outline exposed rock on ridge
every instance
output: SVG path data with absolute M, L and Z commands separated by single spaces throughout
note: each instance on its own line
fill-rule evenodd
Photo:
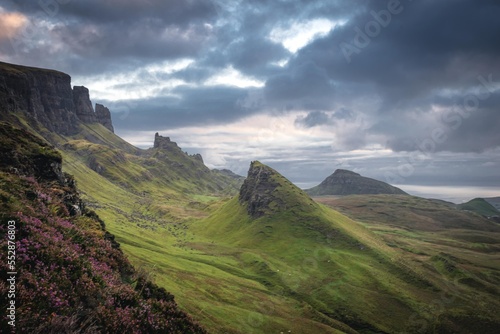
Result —
M 97 122 L 101 123 L 101 124 L 109 130 L 114 133 L 114 128 L 112 124 L 111 118 L 111 114 L 109 110 L 109 109 L 102 105 L 96 103 L 95 108 L 95 113 L 97 118 Z
M 251 164 L 248 175 L 241 188 L 239 198 L 240 203 L 246 203 L 249 215 L 255 218 L 259 217 L 265 214 L 272 200 L 272 196 L 269 195 L 280 185 L 272 179 L 272 170 L 268 167 L 254 161 Z
M 171 141 L 170 137 L 166 137 L 160 136 L 158 132 L 155 135 L 153 148 L 172 149 L 180 149 L 176 142 Z
M 241 204 L 247 205 L 247 210 L 249 215 L 254 218 L 260 217 L 266 214 L 282 212 L 289 210 L 292 211 L 296 210 L 305 211 L 316 205 L 305 193 L 273 169 L 257 161 L 251 163 L 248 175 L 240 189 L 239 200 Z
M 384 182 L 362 176 L 359 174 L 348 170 L 338 169 L 317 186 L 305 191 L 309 194 L 317 196 L 324 195 L 341 195 L 364 194 L 408 194 L 398 188 L 390 185 Z
M 82 122 L 87 123 L 93 123 L 97 122 L 97 118 L 91 103 L 89 95 L 89 91 L 86 87 L 82 86 L 73 86 L 73 98 L 76 112 L 77 116 Z
M 204 162 L 202 157 L 201 154 L 196 154 L 190 155 L 182 151 L 182 149 L 178 146 L 176 142 L 171 141 L 170 137 L 165 137 L 161 136 L 158 132 L 155 135 L 154 143 L 153 148 L 175 153 L 181 153 L 187 156 L 195 161 L 200 162 L 204 166 Z
M 80 123 L 101 123 L 111 131 L 112 127 L 110 114 L 101 111 L 98 116 L 94 111 L 89 96 L 89 90 L 82 86 L 71 89 L 71 76 L 57 71 L 9 64 L 0 62 L 0 118 L 10 113 L 24 113 L 31 122 L 38 122 L 50 131 L 64 135 L 73 135 L 78 132 Z

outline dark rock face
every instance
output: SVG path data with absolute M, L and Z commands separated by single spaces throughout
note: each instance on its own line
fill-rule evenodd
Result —
M 90 100 L 89 91 L 86 87 L 82 86 L 75 86 L 73 89 L 73 98 L 77 117 L 84 123 L 93 123 L 97 122 L 97 118 L 93 108 Z
M 175 155 L 179 155 L 191 158 L 192 159 L 190 163 L 192 165 L 200 165 L 199 162 L 205 168 L 204 173 L 208 173 L 209 171 L 204 164 L 203 158 L 202 158 L 201 154 L 190 155 L 185 152 L 178 146 L 176 142 L 171 141 L 170 137 L 164 137 L 156 133 L 155 136 L 153 149 L 160 149 L 161 153 L 159 156 L 163 156 L 168 159 L 170 157 Z M 176 166 L 179 167 L 184 167 L 182 166 Z
M 180 149 L 176 143 L 171 141 L 169 137 L 164 137 L 156 133 L 155 135 L 154 144 L 154 148 L 170 149 L 171 148 L 178 148 Z
M 406 194 L 404 191 L 381 181 L 361 176 L 360 174 L 351 171 L 340 169 L 338 169 L 317 186 L 305 191 L 309 194 L 318 196 L 321 195 L 341 195 L 364 194 Z
M 73 100 L 73 93 L 71 89 L 71 79 L 69 75 L 60 72 L 35 68 L 0 63 L 0 105 L 3 113 L 16 112 L 24 112 L 30 121 L 37 121 L 49 130 L 60 134 L 67 135 L 76 133 L 78 129 L 78 119 L 75 112 L 75 108 Z
M 192 158 L 202 163 L 203 164 L 204 162 L 202 157 L 201 154 L 195 154 L 190 156 L 192 157 Z
M 95 115 L 96 113 L 97 122 L 101 123 L 104 126 L 109 130 L 114 133 L 114 130 L 111 119 L 111 114 L 108 108 L 104 107 L 103 105 L 99 104 L 96 103 L 95 108 Z
M 71 77 L 64 73 L 51 70 L 15 65 L 0 62 L 0 119 L 11 113 L 24 113 L 29 121 L 35 124 L 39 123 L 50 131 L 64 135 L 73 135 L 79 132 L 79 123 L 94 123 L 99 122 L 109 129 L 113 131 L 109 110 L 103 107 L 99 113 L 95 113 L 90 100 L 88 89 L 82 86 L 71 88 Z
M 274 199 L 272 193 L 280 184 L 272 179 L 274 171 L 270 168 L 257 162 L 252 162 L 246 179 L 240 189 L 239 199 L 240 203 L 246 203 L 249 215 L 255 218 L 263 216 L 268 210 Z

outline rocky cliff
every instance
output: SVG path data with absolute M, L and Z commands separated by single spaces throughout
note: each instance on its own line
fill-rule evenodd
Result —
M 97 118 L 97 122 L 101 123 L 104 126 L 109 130 L 114 133 L 114 128 L 112 124 L 111 118 L 111 114 L 109 110 L 109 109 L 102 105 L 96 103 L 95 108 L 95 113 Z
M 82 122 L 87 123 L 93 123 L 97 122 L 97 118 L 91 103 L 90 98 L 89 91 L 86 87 L 82 86 L 73 86 L 73 99 L 75 107 L 76 115 Z
M 166 137 L 160 136 L 158 132 L 155 135 L 153 148 L 159 148 L 169 150 L 180 150 L 180 149 L 176 142 L 171 141 L 170 137 Z
M 341 195 L 364 194 L 406 194 L 404 191 L 381 181 L 361 176 L 360 174 L 348 170 L 338 169 L 317 186 L 310 189 L 306 190 L 307 193 L 314 196 L 329 195 Z
M 288 211 L 292 213 L 298 211 L 303 212 L 308 211 L 317 206 L 305 193 L 272 168 L 257 161 L 253 161 L 250 166 L 247 177 L 240 188 L 239 199 L 240 204 L 246 205 L 248 214 L 255 219 L 265 215 Z
M 3 118 L 10 113 L 23 113 L 30 123 L 39 123 L 50 131 L 64 135 L 73 135 L 79 131 L 79 125 L 99 122 L 112 131 L 111 115 L 102 110 L 97 114 L 94 110 L 91 103 L 88 89 L 82 86 L 71 88 L 71 77 L 64 73 L 52 70 L 43 69 L 10 64 L 0 62 L 0 117 Z

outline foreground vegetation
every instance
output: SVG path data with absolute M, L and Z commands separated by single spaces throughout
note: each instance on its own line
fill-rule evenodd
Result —
M 13 271 L 17 272 L 14 291 L 5 276 L 0 283 L 0 303 L 4 311 L 13 299 L 16 306 L 15 318 L 6 318 L 6 312 L 2 314 L 1 332 L 7 333 L 14 329 L 8 321 L 15 320 L 15 328 L 19 333 L 185 333 L 205 333 L 202 329 L 177 307 L 172 295 L 150 281 L 147 274 L 134 269 L 122 252 L 118 244 L 95 213 L 86 209 L 79 197 L 72 177 L 60 171 L 61 157 L 58 152 L 25 131 L 15 129 L 4 123 L 0 123 L 0 140 L 2 144 L 0 151 L 0 215 L 2 223 L 0 227 L 0 244 L 3 254 L 7 254 L 9 222 L 15 226 L 15 262 L 8 265 L 8 261 L 2 261 L 1 268 L 3 275 Z

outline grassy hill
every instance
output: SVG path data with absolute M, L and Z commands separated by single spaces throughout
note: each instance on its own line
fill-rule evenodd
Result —
M 486 201 L 490 204 L 495 207 L 495 209 L 499 210 L 500 212 L 500 197 L 493 197 L 491 198 L 485 198 Z
M 494 206 L 484 199 L 482 198 L 476 198 L 466 203 L 460 204 L 458 206 L 460 209 L 469 211 L 474 212 L 483 216 L 489 217 L 490 216 L 496 216 L 500 215 L 500 213 Z
M 64 159 L 63 170 L 74 176 L 88 205 L 113 220 L 132 222 L 143 227 L 182 221 L 189 218 L 205 216 L 208 203 L 237 193 L 243 180 L 226 171 L 210 170 L 197 157 L 186 154 L 173 142 L 167 147 L 144 150 L 134 147 L 98 123 L 79 125 L 79 131 L 76 135 L 66 136 L 49 131 L 39 124 L 26 121 L 22 114 L 8 114 L 1 117 L 9 119 L 9 123 L 24 128 L 38 136 L 42 140 L 57 147 Z
M 457 240 L 445 242 L 429 233 L 426 239 L 420 240 L 420 232 L 404 225 L 388 227 L 376 220 L 366 223 L 353 220 L 338 212 L 313 202 L 307 195 L 271 168 L 255 162 L 251 167 L 243 193 L 250 188 L 250 196 L 238 196 L 226 201 L 213 202 L 208 208 L 212 213 L 207 217 L 158 228 L 154 231 L 141 229 L 129 224 L 113 225 L 130 260 L 153 272 L 156 281 L 172 291 L 183 308 L 212 332 L 239 333 L 262 333 L 283 332 L 318 333 L 431 332 L 435 331 L 466 332 L 479 328 L 484 333 L 494 333 L 500 321 L 494 310 L 499 306 L 497 299 L 498 268 L 489 264 L 495 258 L 497 236 L 486 239 L 487 234 L 497 233 L 496 227 L 485 220 L 467 223 L 470 213 L 455 210 L 464 217 L 463 225 L 439 238 Z M 485 229 L 471 237 L 484 239 L 465 240 L 470 229 Z M 455 249 L 468 246 L 456 258 Z M 251 215 L 255 208 L 260 208 L 263 214 Z M 421 225 L 429 219 L 420 216 Z M 429 208 L 424 206 L 420 212 L 427 212 Z M 411 201 L 414 197 L 400 196 Z M 425 203 L 413 203 L 417 207 Z
M 94 212 L 87 209 L 80 199 L 73 178 L 61 171 L 61 155 L 50 146 L 28 132 L 0 122 L 0 219 L 0 243 L 3 250 L 14 258 L 13 262 L 2 261 L 2 281 L 0 285 L 0 303 L 4 310 L 15 300 L 15 318 L 6 318 L 7 311 L 0 318 L 0 332 L 5 333 L 11 332 L 36 333 L 113 333 L 117 332 L 138 333 L 206 333 L 178 308 L 171 294 L 151 282 L 146 274 L 133 268 L 104 224 Z M 9 284 L 5 277 L 7 272 L 17 272 L 7 277 L 15 277 L 15 284 Z M 15 327 L 7 323 L 15 319 Z
M 406 194 L 405 192 L 398 188 L 384 182 L 370 178 L 364 177 L 357 173 L 348 170 L 338 169 L 318 185 L 312 188 L 305 190 L 310 196 L 339 195 L 368 194 Z
M 498 257 L 500 250 L 500 225 L 492 221 L 472 213 L 463 211 L 440 201 L 430 200 L 409 196 L 379 195 L 364 195 L 339 198 L 316 198 L 317 201 L 336 209 L 354 219 L 377 235 L 384 243 L 396 251 L 413 266 L 420 265 L 425 271 L 428 279 L 437 283 L 436 279 L 445 282 L 454 282 L 456 291 L 461 291 L 460 299 L 462 304 L 451 318 L 458 320 L 463 332 L 482 332 L 486 330 L 474 329 L 473 324 L 483 318 L 497 323 L 499 318 L 489 311 L 499 309 L 498 301 L 500 277 L 500 264 Z M 454 298 L 453 302 L 447 303 L 443 302 L 443 310 L 457 307 L 457 302 Z M 439 312 L 439 317 L 448 318 Z

